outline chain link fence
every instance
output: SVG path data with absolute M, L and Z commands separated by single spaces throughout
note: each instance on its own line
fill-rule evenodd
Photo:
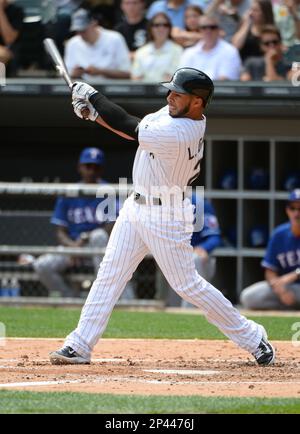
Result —
M 17 296 L 36 297 L 59 297 L 61 293 L 53 293 L 48 290 L 39 279 L 34 267 L 35 261 L 42 255 L 48 254 L 57 255 L 67 255 L 72 258 L 76 258 L 64 273 L 63 277 L 73 291 L 73 296 L 82 298 L 86 297 L 95 277 L 95 273 L 92 261 L 92 257 L 97 254 L 104 254 L 105 249 L 84 247 L 74 248 L 59 246 L 56 239 L 55 226 L 50 222 L 57 196 L 74 197 L 100 197 L 101 189 L 98 185 L 90 186 L 75 184 L 0 183 L 0 297 L 13 297 Z M 151 256 L 147 256 L 141 263 L 134 274 L 129 286 L 124 292 L 123 299 L 154 300 L 159 292 L 156 286 L 156 264 Z M 128 186 L 122 192 L 119 185 L 110 185 L 109 188 L 117 188 L 119 201 L 125 200 L 128 193 Z

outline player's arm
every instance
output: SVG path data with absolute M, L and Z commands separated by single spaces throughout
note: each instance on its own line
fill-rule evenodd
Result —
M 0 33 L 4 42 L 4 44 L 8 46 L 14 43 L 16 40 L 19 34 L 19 30 L 15 29 L 11 24 L 5 12 L 5 7 L 3 1 L 4 0 L 0 0 Z
M 87 105 L 90 110 L 90 114 L 89 119 L 96 122 L 102 126 L 110 130 L 124 138 L 131 140 L 137 140 L 138 136 L 138 126 L 140 119 L 127 113 L 123 108 L 111 101 L 91 86 L 85 83 L 77 82 L 73 87 L 72 93 L 74 112 L 75 110 L 76 115 L 82 118 L 81 111 L 84 105 Z
M 83 237 L 82 239 L 81 237 L 76 240 L 74 240 L 70 237 L 66 228 L 62 226 L 57 226 L 56 232 L 56 236 L 58 240 L 59 244 L 60 244 L 67 247 L 80 247 L 84 245 L 86 241 Z
M 297 268 L 296 270 L 298 271 L 292 271 L 281 276 L 280 277 L 277 273 L 270 269 L 266 269 L 265 271 L 265 275 L 266 279 L 272 287 L 281 286 L 285 286 L 294 283 L 299 277 L 299 273 Z
M 273 291 L 278 297 L 282 303 L 288 306 L 292 305 L 296 302 L 294 293 L 286 287 L 289 285 L 297 280 L 299 276 L 297 272 L 293 271 L 284 275 L 280 276 L 274 271 L 270 269 L 266 268 L 265 273 L 265 277 L 271 287 Z
M 130 132 L 130 135 L 124 132 L 114 128 L 105 122 L 103 118 L 100 116 L 99 115 L 96 119 L 96 122 L 100 125 L 108 129 L 122 137 L 128 140 L 136 140 L 137 138 L 137 134 L 136 137 L 133 137 L 133 133 Z M 138 124 L 138 122 L 136 126 L 135 125 L 136 130 L 137 130 Z M 127 130 L 128 130 L 127 126 L 126 129 Z M 135 129 L 134 130 L 131 131 L 134 131 Z
M 201 249 L 206 251 L 209 254 L 216 248 L 220 246 L 222 244 L 222 240 L 220 235 L 216 234 L 218 235 L 210 235 L 205 237 L 199 245 L 193 247 L 196 248 L 201 248 Z

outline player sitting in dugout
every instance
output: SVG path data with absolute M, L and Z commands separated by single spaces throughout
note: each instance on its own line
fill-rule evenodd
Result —
M 111 230 L 112 224 L 102 212 L 99 206 L 105 197 L 86 197 L 60 197 L 57 199 L 53 215 L 50 222 L 56 226 L 56 234 L 59 244 L 66 247 L 84 247 L 105 248 L 108 241 L 108 236 Z M 67 281 L 64 274 L 71 267 L 76 265 L 79 266 L 83 264 L 83 258 L 78 256 L 74 257 L 68 255 L 46 254 L 36 258 L 32 258 L 20 257 L 20 263 L 24 264 L 32 262 L 33 267 L 38 275 L 39 279 L 48 290 L 50 294 L 58 292 L 64 297 L 68 297 L 76 295 L 74 290 Z M 81 178 L 80 183 L 85 184 L 101 184 L 106 183 L 102 178 L 104 162 L 104 153 L 99 148 L 85 148 L 80 155 L 78 165 L 78 171 Z M 92 258 L 93 266 L 96 274 L 104 255 L 97 255 Z M 123 294 L 124 299 L 127 293 L 131 293 L 132 288 L 126 289 Z M 115 217 L 116 216 L 112 216 L 112 221 Z
M 240 301 L 245 308 L 252 309 L 300 309 L 300 189 L 296 189 L 291 192 L 286 207 L 286 212 L 290 222 L 279 225 L 274 231 L 269 241 L 266 253 L 262 263 L 265 270 L 265 281 L 258 282 L 248 287 L 242 291 Z
M 87 197 L 60 197 L 57 199 L 53 215 L 50 222 L 56 226 L 56 233 L 57 239 L 60 245 L 68 247 L 81 247 L 85 246 L 102 248 L 106 247 L 108 240 L 108 234 L 109 230 L 106 226 L 107 222 L 103 220 L 103 215 L 97 211 L 99 205 L 104 198 Z M 74 295 L 74 291 L 65 278 L 64 274 L 67 269 L 82 262 L 82 258 L 68 256 L 70 255 L 45 254 L 36 259 L 32 264 L 40 280 L 50 293 L 58 292 L 64 297 L 69 297 Z M 81 178 L 80 182 L 84 184 L 105 183 L 102 177 L 104 161 L 104 154 L 99 148 L 86 148 L 81 152 L 78 164 L 78 171 Z M 96 272 L 102 259 L 103 255 L 98 255 L 93 257 L 93 265 Z

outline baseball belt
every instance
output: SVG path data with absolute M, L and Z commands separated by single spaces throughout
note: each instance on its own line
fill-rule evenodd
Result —
M 140 194 L 135 192 L 134 195 L 134 201 L 138 203 L 140 205 L 146 205 L 150 202 L 148 202 L 146 197 Z M 156 197 L 151 197 L 151 204 L 154 205 L 162 205 L 162 202 L 160 198 Z
M 152 197 L 152 196 L 148 199 L 144 196 L 139 193 L 135 192 L 134 193 L 134 201 L 138 203 L 140 205 L 146 205 L 150 204 L 153 205 L 157 205 L 162 206 L 163 203 L 162 202 L 161 198 L 157 197 Z M 184 200 L 184 194 L 182 194 L 182 200 Z

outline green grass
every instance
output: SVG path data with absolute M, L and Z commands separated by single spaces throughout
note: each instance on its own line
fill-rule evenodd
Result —
M 56 392 L 50 393 L 32 392 L 0 391 L 0 413 L 91 413 L 114 414 L 130 413 L 137 414 L 158 414 L 171 413 L 175 414 L 226 413 L 300 413 L 300 399 L 290 399 L 240 398 L 206 397 L 190 396 L 174 396 L 170 397 L 166 396 L 133 396 L 117 395 Z
M 224 339 L 224 336 L 201 315 L 179 314 L 160 312 L 133 312 L 114 310 L 104 336 L 108 338 L 159 338 L 182 339 Z M 64 338 L 77 324 L 81 309 L 43 308 L 26 308 L 0 307 L 0 322 L 5 324 L 7 337 L 51 337 Z M 290 340 L 294 333 L 291 329 L 293 323 L 300 322 L 300 317 L 271 317 L 258 317 L 252 318 L 266 327 L 270 339 L 277 340 Z

